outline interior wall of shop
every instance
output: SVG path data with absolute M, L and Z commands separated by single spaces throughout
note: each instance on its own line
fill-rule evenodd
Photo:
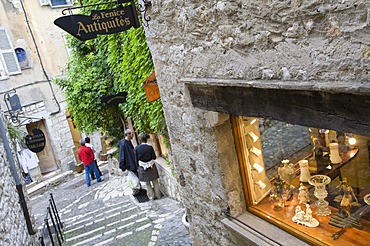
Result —
M 244 112 L 249 108 L 240 100 L 254 89 L 241 89 L 252 84 L 262 84 L 268 81 L 278 81 L 287 86 L 295 85 L 303 90 L 313 90 L 311 103 L 316 96 L 320 100 L 314 105 L 318 106 L 332 100 L 346 106 L 341 97 L 326 92 L 333 88 L 345 91 L 352 90 L 359 95 L 364 91 L 368 91 L 370 63 L 369 16 L 370 3 L 366 1 L 331 1 L 327 0 L 265 1 L 261 0 L 249 1 L 169 1 L 153 1 L 148 14 L 151 18 L 149 27 L 145 29 L 150 49 L 154 60 L 158 82 L 169 132 L 175 166 L 183 185 L 180 190 L 183 203 L 189 215 L 191 226 L 190 230 L 195 245 L 234 245 L 236 240 L 225 230 L 220 220 L 223 216 L 221 210 L 230 205 L 232 215 L 238 215 L 246 210 L 231 127 L 227 114 L 220 114 L 207 110 L 211 109 L 222 112 L 238 109 Z M 331 106 L 341 116 L 349 114 L 348 122 L 342 118 L 341 122 L 346 128 L 363 121 L 356 114 L 368 108 L 366 97 L 352 105 L 350 95 L 344 99 L 352 106 L 359 107 L 359 111 L 344 110 Z M 198 79 L 211 81 L 211 79 L 232 80 L 230 88 L 217 87 L 216 83 L 206 82 L 208 91 L 191 84 Z M 286 91 L 271 98 L 270 108 L 275 105 L 277 100 L 282 109 L 284 100 L 291 103 L 294 98 L 302 102 L 297 90 L 294 97 L 290 98 Z M 244 99 L 258 113 L 258 107 L 267 107 L 263 96 L 258 102 Z M 284 119 L 296 115 L 292 107 L 286 106 Z M 314 124 L 319 114 L 312 114 L 317 108 L 312 108 L 309 113 Z M 355 83 L 365 87 L 356 91 Z M 366 131 L 369 126 L 361 125 L 362 131 Z M 220 105 L 222 101 L 233 106 Z M 322 87 L 328 88 L 324 92 L 320 92 Z M 273 88 L 280 89 L 280 84 Z

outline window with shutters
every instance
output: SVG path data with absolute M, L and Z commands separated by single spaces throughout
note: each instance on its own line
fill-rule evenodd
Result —
M 4 27 L 0 27 L 0 79 L 6 79 L 10 75 L 20 74 L 21 70 L 13 47 L 10 41 L 9 35 Z

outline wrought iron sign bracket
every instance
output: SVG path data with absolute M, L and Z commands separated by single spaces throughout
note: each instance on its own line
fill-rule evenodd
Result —
M 149 9 L 152 5 L 151 1 L 149 0 L 142 0 L 143 2 L 143 4 L 138 4 L 138 11 L 142 13 L 143 13 L 143 18 L 146 23 L 143 22 L 143 23 L 145 27 L 149 27 L 149 22 L 151 19 L 151 17 L 149 16 L 147 16 L 147 9 Z
M 22 116 L 19 114 L 23 114 L 22 107 L 19 100 L 18 95 L 14 93 L 11 97 L 8 93 L 4 93 L 4 100 L 6 104 L 10 119 L 14 124 L 19 124 L 16 126 L 19 126 L 23 125 L 27 120 L 28 122 L 29 123 L 34 121 L 32 120 L 40 120 L 44 118 L 39 118 Z

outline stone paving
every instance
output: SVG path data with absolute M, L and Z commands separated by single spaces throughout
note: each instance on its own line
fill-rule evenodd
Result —
M 157 245 L 171 245 L 184 246 L 193 245 L 189 234 L 182 222 L 182 218 L 184 210 L 177 201 L 167 197 L 162 197 L 161 199 L 143 203 L 139 203 L 131 194 L 131 190 L 128 186 L 125 176 L 108 176 L 107 166 L 100 167 L 104 175 L 105 181 L 98 183 L 94 180 L 89 188 L 85 185 L 84 174 L 77 174 L 75 178 L 56 187 L 52 187 L 41 194 L 30 197 L 30 205 L 32 208 L 32 213 L 35 217 L 38 229 L 41 229 L 42 224 L 46 214 L 46 210 L 51 193 L 52 193 L 64 227 L 65 245 L 82 245 L 87 246 L 92 245 L 96 246 L 111 245 L 139 246 L 144 245 L 152 246 Z

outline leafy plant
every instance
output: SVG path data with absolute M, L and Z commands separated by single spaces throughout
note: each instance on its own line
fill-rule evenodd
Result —
M 55 82 L 65 91 L 69 111 L 73 112 L 73 120 L 78 129 L 87 133 L 98 130 L 107 131 L 109 135 L 120 139 L 123 134 L 123 126 L 124 118 L 131 118 L 137 132 L 145 131 L 149 133 L 159 133 L 168 138 L 167 129 L 165 122 L 161 101 L 147 102 L 143 88 L 142 83 L 154 70 L 153 61 L 146 40 L 144 29 L 140 28 L 131 28 L 125 32 L 107 35 L 101 35 L 94 39 L 83 42 L 71 36 L 67 38 L 70 55 L 70 59 L 66 68 L 66 78 L 55 78 Z M 121 103 L 118 107 L 108 106 L 102 101 L 102 97 L 119 93 L 120 92 L 127 92 L 126 103 Z M 85 5 L 100 3 L 96 0 L 83 1 Z M 90 14 L 91 9 L 85 8 L 81 10 L 82 14 Z M 105 9 L 115 7 L 104 5 L 98 7 Z
M 6 126 L 9 136 L 9 138 L 13 141 L 18 140 L 22 140 L 23 136 L 23 131 L 18 127 L 14 126 L 11 122 L 7 121 L 6 122 Z

